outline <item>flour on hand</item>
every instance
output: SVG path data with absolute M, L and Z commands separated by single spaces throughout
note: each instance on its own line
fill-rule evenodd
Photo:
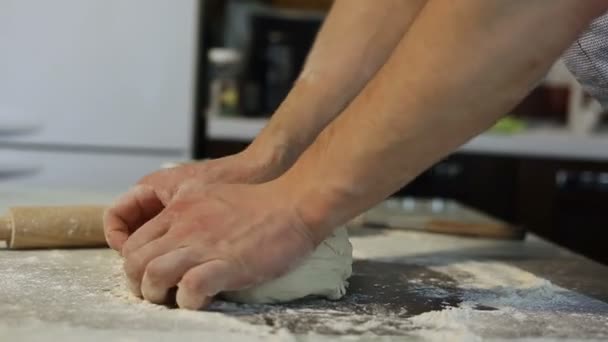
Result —
M 230 301 L 245 303 L 274 303 L 287 302 L 310 296 L 322 297 L 334 300 L 340 299 L 345 294 L 348 284 L 347 280 L 352 272 L 352 248 L 345 227 L 340 227 L 330 236 L 322 242 L 310 256 L 305 259 L 303 263 L 288 273 L 278 278 L 247 289 L 223 293 L 223 297 Z

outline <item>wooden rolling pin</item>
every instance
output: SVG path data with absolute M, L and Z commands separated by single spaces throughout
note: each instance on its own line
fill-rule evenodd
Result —
M 107 246 L 103 229 L 103 214 L 105 207 L 101 206 L 65 206 L 45 207 L 34 206 L 30 207 L 11 207 L 5 216 L 0 216 L 0 241 L 6 241 L 9 248 L 16 249 L 51 248 L 80 247 L 98 247 Z

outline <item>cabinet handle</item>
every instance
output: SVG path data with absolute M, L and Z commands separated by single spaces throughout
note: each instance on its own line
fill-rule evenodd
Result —
M 555 173 L 555 185 L 557 189 L 567 191 L 608 191 L 608 172 L 601 172 L 586 170 L 578 170 L 574 171 L 561 169 Z
M 22 135 L 31 134 L 41 130 L 42 125 L 32 123 L 32 124 L 25 124 L 4 123 L 0 122 L 0 137 L 5 137 Z
M 0 164 L 0 181 L 9 179 L 10 178 L 25 177 L 39 172 L 44 168 L 40 165 L 20 165 Z
M 432 170 L 433 174 L 438 177 L 444 179 L 452 179 L 462 175 L 464 170 L 464 166 L 460 163 L 456 162 L 452 162 L 446 161 L 448 162 L 441 162 L 435 166 Z

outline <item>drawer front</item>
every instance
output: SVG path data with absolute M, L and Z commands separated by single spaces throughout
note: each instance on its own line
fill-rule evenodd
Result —
M 38 187 L 46 189 L 74 189 L 122 192 L 132 185 L 143 176 L 160 168 L 162 164 L 168 161 L 180 159 L 179 157 L 130 155 L 124 154 L 49 152 L 20 151 L 0 149 L 0 186 L 17 186 Z

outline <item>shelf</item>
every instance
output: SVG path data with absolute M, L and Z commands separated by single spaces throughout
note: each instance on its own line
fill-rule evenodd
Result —
M 497 155 L 569 159 L 603 161 L 608 161 L 608 133 L 583 136 L 575 135 L 564 128 L 548 128 L 544 129 L 535 129 L 512 135 L 502 135 L 485 133 L 473 139 L 458 149 L 458 152 Z M 248 142 L 255 138 L 267 122 L 267 118 L 222 118 L 214 117 L 207 120 L 207 139 L 214 140 L 223 140 Z
M 507 155 L 528 157 L 602 161 L 608 161 L 608 133 L 589 135 L 576 135 L 564 128 L 531 129 L 528 131 L 513 135 L 482 134 L 473 139 L 459 149 L 460 152 L 499 155 Z
M 207 120 L 207 139 L 214 140 L 230 140 L 247 142 L 253 140 L 266 124 L 269 120 L 266 118 L 231 118 L 209 117 Z

